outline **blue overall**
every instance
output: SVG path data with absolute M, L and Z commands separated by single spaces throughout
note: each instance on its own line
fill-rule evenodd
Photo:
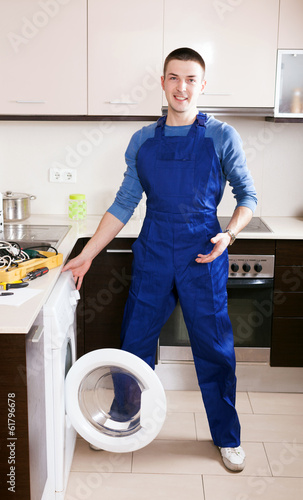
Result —
M 125 309 L 122 328 L 122 348 L 140 357 L 153 367 L 160 330 L 173 311 L 179 298 L 190 339 L 196 370 L 214 444 L 223 447 L 237 447 L 240 443 L 240 426 L 235 407 L 235 395 L 236 385 L 233 334 L 227 310 L 227 296 L 226 285 L 228 274 L 228 255 L 227 250 L 210 264 L 199 264 L 195 260 L 199 253 L 207 254 L 214 248 L 210 239 L 221 231 L 216 213 L 220 198 L 221 170 L 212 139 L 205 137 L 205 115 L 199 113 L 187 136 L 164 136 L 165 116 L 158 120 L 154 138 L 147 139 L 139 150 L 137 158 L 138 175 L 147 197 L 147 211 L 141 232 L 133 247 L 134 255 L 131 286 Z

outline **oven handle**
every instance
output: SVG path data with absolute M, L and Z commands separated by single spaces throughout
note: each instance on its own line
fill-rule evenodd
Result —
M 273 278 L 262 278 L 264 279 L 256 278 L 229 278 L 227 281 L 227 288 L 234 288 L 232 289 L 239 288 L 245 288 L 249 289 L 258 288 L 258 289 L 263 288 L 273 288 Z

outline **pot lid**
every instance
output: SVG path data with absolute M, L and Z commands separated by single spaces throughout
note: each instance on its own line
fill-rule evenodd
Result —
M 34 199 L 31 197 L 33 196 L 26 193 L 17 193 L 10 191 L 6 191 L 6 192 L 1 194 L 3 194 L 3 199 L 15 199 L 13 200 L 28 198 Z

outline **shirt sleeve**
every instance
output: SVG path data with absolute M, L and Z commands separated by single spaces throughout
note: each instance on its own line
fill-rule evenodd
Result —
M 242 141 L 237 131 L 231 126 L 225 123 L 223 126 L 222 139 L 221 161 L 223 174 L 231 186 L 232 188 L 232 192 L 237 202 L 236 207 L 243 206 L 250 208 L 254 214 L 257 204 L 257 196 L 253 180 L 250 172 L 247 166 L 245 154 L 242 145 Z
M 114 201 L 107 211 L 116 217 L 122 222 L 126 224 L 132 215 L 136 207 L 142 198 L 143 189 L 138 177 L 136 164 L 137 158 L 137 154 L 142 142 L 142 135 L 141 131 L 137 131 L 132 137 L 125 154 L 125 159 L 127 166 L 127 168 L 125 172 L 123 181 L 117 193 Z

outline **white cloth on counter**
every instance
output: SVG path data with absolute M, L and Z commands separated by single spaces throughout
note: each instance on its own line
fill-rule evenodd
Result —
M 44 290 L 38 289 L 32 289 L 27 287 L 23 288 L 17 289 L 19 288 L 10 289 L 6 291 L 4 290 L 0 292 L 0 305 L 11 306 L 19 306 L 31 299 L 38 294 Z M 13 293 L 13 295 L 1 295 L 1 293 Z

